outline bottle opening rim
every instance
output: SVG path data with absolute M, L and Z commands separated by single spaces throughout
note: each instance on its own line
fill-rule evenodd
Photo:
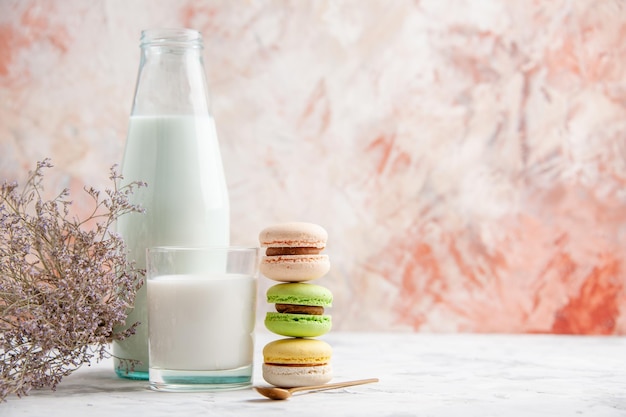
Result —
M 151 46 L 170 46 L 191 47 L 202 48 L 203 45 L 201 32 L 197 30 L 185 28 L 156 28 L 152 29 L 146 29 L 141 32 L 140 47 Z

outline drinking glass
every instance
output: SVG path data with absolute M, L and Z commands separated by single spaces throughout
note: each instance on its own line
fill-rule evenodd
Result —
M 251 385 L 253 364 L 254 331 L 259 253 L 259 248 L 245 247 L 210 247 L 196 248 L 174 247 L 153 247 L 146 250 L 149 357 L 149 382 L 152 389 L 160 391 L 205 391 L 243 388 Z

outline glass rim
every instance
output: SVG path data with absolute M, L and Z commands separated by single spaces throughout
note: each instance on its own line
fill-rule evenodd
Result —
M 141 47 L 152 46 L 173 46 L 197 48 L 203 48 L 203 43 L 202 36 L 200 31 L 194 29 L 184 28 L 149 28 L 141 31 L 140 44 Z
M 146 248 L 146 253 L 171 252 L 191 252 L 212 251 L 235 252 L 258 252 L 262 249 L 257 246 L 187 246 L 165 245 L 160 245 Z

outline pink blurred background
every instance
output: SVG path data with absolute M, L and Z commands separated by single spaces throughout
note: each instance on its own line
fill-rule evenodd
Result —
M 49 172 L 49 190 L 70 187 L 77 211 L 81 211 L 82 186 L 107 187 L 109 166 L 121 162 L 139 58 L 140 29 L 158 27 L 190 27 L 204 32 L 206 66 L 231 199 L 232 244 L 255 244 L 258 232 L 268 224 L 295 219 L 323 224 L 330 236 L 327 250 L 333 266 L 330 274 L 316 282 L 334 291 L 334 329 L 442 332 L 511 332 L 601 334 L 626 334 L 626 5 L 620 1 L 456 1 L 244 1 L 0 0 L 0 179 L 22 180 L 37 161 L 50 156 L 57 167 Z M 273 283 L 261 280 L 262 290 Z

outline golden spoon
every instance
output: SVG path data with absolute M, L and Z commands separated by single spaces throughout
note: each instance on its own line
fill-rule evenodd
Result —
M 290 398 L 293 393 L 301 391 L 319 391 L 339 388 L 370 383 L 378 382 L 379 378 L 373 378 L 369 379 L 366 379 L 351 381 L 329 384 L 310 386 L 298 387 L 286 389 L 287 388 L 269 387 L 254 387 L 261 395 L 274 400 L 284 400 Z

